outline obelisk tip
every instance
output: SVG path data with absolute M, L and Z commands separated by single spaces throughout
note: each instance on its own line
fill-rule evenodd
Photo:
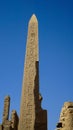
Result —
M 31 22 L 33 23 L 38 22 L 37 19 L 36 15 L 34 14 L 33 14 L 30 19 L 30 23 Z

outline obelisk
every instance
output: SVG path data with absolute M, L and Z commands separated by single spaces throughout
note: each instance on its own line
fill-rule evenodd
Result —
M 46 117 L 46 110 L 42 110 L 41 106 L 41 102 L 42 98 L 40 94 L 39 93 L 39 66 L 38 49 L 38 22 L 36 16 L 33 14 L 29 22 L 28 29 L 27 43 L 26 48 L 25 62 L 24 67 L 23 82 L 22 89 L 21 102 L 20 113 L 19 126 L 19 130 L 47 130 L 45 129 L 48 127 L 43 127 L 43 129 L 42 129 L 41 125 L 43 122 L 43 126 L 45 125 L 47 115 Z
M 30 20 L 29 22 L 28 29 L 27 43 L 26 50 L 25 62 L 25 66 L 23 80 L 22 94 L 21 101 L 20 115 L 19 126 L 19 130 L 34 130 L 35 116 L 35 104 L 34 100 L 35 102 L 34 95 L 34 86 L 35 86 L 34 82 L 36 74 L 36 63 L 38 60 L 38 23 L 37 19 L 35 15 L 33 15 Z

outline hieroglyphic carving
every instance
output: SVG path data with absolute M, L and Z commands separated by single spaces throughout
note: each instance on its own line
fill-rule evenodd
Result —
M 46 114 L 47 112 L 42 110 L 41 105 L 41 101 L 42 99 L 40 94 L 39 96 L 39 67 L 38 50 L 38 22 L 35 15 L 33 15 L 30 20 L 29 23 L 28 30 L 27 45 L 26 49 L 25 64 L 24 74 L 23 81 L 22 93 L 21 102 L 20 118 L 19 123 L 19 130 L 47 130 L 47 123 L 46 118 L 47 118 Z M 37 116 L 38 115 L 40 116 Z M 41 118 L 42 117 L 44 118 Z
M 19 126 L 19 130 L 22 130 L 20 129 L 25 130 L 23 129 L 30 130 L 34 130 L 35 116 L 35 103 L 34 94 L 34 90 L 35 84 L 34 86 L 35 81 L 34 83 L 36 73 L 36 69 L 35 65 L 37 60 L 38 60 L 38 53 L 37 55 L 35 50 L 38 48 L 38 23 L 36 17 L 35 18 L 34 14 L 29 22 L 28 34 L 27 43 L 26 51 L 25 66 L 25 73 L 24 78 L 23 80 L 25 79 L 25 81 L 23 81 L 23 85 L 22 92 L 21 107 L 20 117 Z M 37 41 L 36 39 L 37 36 Z

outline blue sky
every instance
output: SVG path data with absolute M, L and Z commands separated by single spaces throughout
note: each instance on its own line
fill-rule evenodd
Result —
M 57 123 L 59 119 L 59 115 L 64 102 L 67 101 L 73 101 L 73 1 L 71 0 L 41 0 L 43 1 L 35 0 L 11 0 L 13 1 L 7 0 L 1 0 L 0 3 L 0 123 L 2 119 L 3 107 L 4 97 L 9 94 L 11 98 L 11 102 L 10 111 L 12 111 L 12 109 L 16 109 L 19 115 L 20 107 L 20 99 L 22 84 L 23 73 L 24 61 L 26 42 L 28 22 L 32 14 L 35 13 L 37 17 L 39 24 L 39 46 L 40 68 L 40 91 L 43 97 L 43 100 L 42 105 L 44 109 L 47 109 L 48 113 L 48 129 L 50 130 L 54 130 Z

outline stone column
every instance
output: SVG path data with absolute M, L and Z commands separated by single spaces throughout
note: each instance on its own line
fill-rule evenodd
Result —
M 18 121 L 19 121 L 17 113 L 14 109 L 11 114 L 11 126 L 13 130 L 18 130 Z
M 3 123 L 6 119 L 7 121 L 9 117 L 9 113 L 10 103 L 10 97 L 8 96 L 6 96 L 4 101 L 4 105 L 3 118 Z

